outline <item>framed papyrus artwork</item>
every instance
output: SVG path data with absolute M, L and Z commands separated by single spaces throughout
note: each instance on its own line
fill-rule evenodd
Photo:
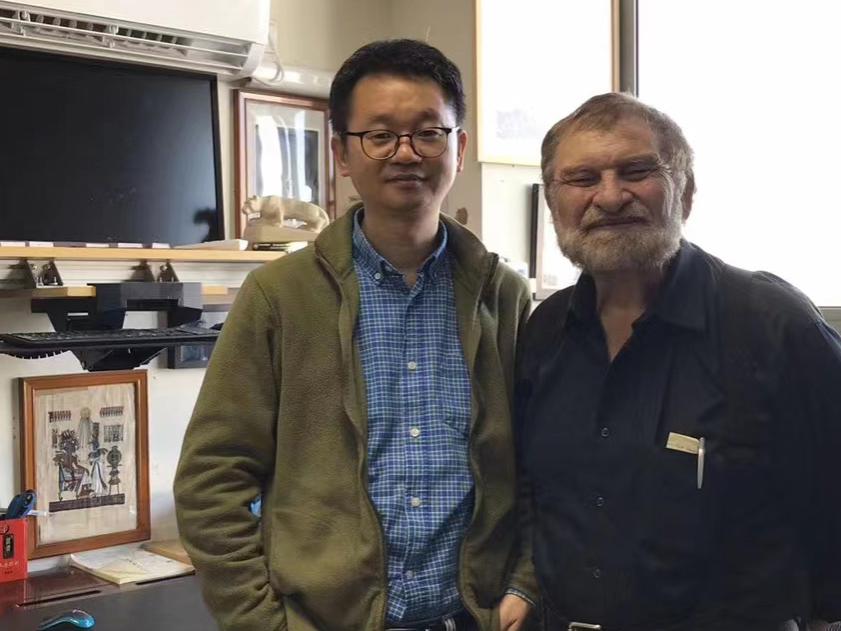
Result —
M 36 491 L 38 515 L 30 518 L 28 558 L 47 557 L 148 539 L 150 534 L 147 392 L 147 376 L 145 371 L 134 370 L 20 378 L 21 424 L 21 479 L 23 487 Z

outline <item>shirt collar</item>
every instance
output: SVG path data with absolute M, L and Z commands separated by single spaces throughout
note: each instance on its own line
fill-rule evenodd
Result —
M 353 257 L 363 270 L 371 276 L 377 284 L 382 283 L 387 276 L 397 276 L 402 278 L 402 274 L 378 252 L 368 240 L 361 227 L 365 208 L 360 208 L 355 212 L 352 237 L 353 249 Z M 434 280 L 437 273 L 441 268 L 448 241 L 448 231 L 443 222 L 439 222 L 439 228 L 437 237 L 438 245 L 435 250 L 424 262 L 417 271 Z
M 662 285 L 654 304 L 640 319 L 640 321 L 654 317 L 677 326 L 698 331 L 705 330 L 707 322 L 707 300 L 712 288 L 712 279 L 696 246 L 682 239 L 679 250 L 670 262 Z M 582 273 L 572 292 L 568 314 L 572 314 L 576 319 L 582 322 L 595 317 L 596 298 L 595 285 L 592 277 L 588 274 Z
M 700 254 L 694 245 L 682 239 L 679 251 L 671 262 L 661 289 L 651 311 L 660 319 L 678 326 L 703 332 L 706 326 L 707 297 L 711 288 L 711 278 Z

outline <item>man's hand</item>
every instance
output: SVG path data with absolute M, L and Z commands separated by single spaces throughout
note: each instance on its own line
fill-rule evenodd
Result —
M 500 627 L 501 631 L 519 631 L 524 625 L 526 620 L 530 614 L 531 606 L 525 599 L 513 594 L 506 594 L 502 599 L 499 606 Z

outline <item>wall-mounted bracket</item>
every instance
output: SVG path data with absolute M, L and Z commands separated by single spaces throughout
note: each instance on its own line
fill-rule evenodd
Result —
M 28 283 L 30 289 L 49 287 L 59 287 L 64 285 L 62 278 L 54 260 L 43 261 L 25 260 L 25 266 Z

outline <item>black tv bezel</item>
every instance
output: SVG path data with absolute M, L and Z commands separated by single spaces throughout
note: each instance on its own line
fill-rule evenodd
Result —
M 51 52 L 42 48 L 30 48 L 11 46 L 6 43 L 0 43 L 0 52 L 25 57 L 55 60 L 121 69 L 182 78 L 209 80 L 211 91 L 211 105 L 213 160 L 215 175 L 217 230 L 217 239 L 225 240 L 225 207 L 223 195 L 223 173 L 221 155 L 221 135 L 218 76 L 214 74 L 183 70 L 166 66 L 161 66 L 108 59 L 100 57 Z M 87 242 L 72 242 L 56 240 L 45 240 L 62 245 L 82 245 Z M 3 237 L 4 241 L 15 241 L 10 237 Z M 171 247 L 177 245 L 170 242 Z

